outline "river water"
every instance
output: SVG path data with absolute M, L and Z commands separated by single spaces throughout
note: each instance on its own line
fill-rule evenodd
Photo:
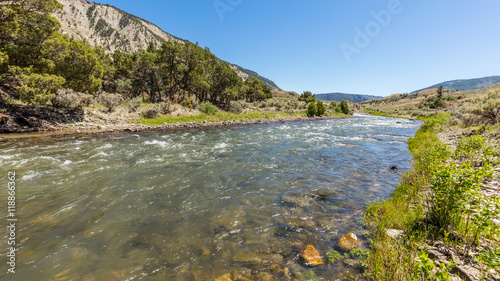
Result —
M 351 232 L 363 237 L 364 230 L 360 217 L 366 204 L 389 197 L 402 175 L 387 168 L 396 165 L 400 172 L 409 169 L 411 157 L 405 141 L 421 126 L 419 121 L 359 115 L 353 118 L 305 122 L 279 123 L 190 130 L 164 133 L 121 134 L 92 137 L 70 137 L 12 141 L 0 143 L 0 179 L 2 186 L 7 186 L 7 172 L 16 171 L 16 203 L 17 233 L 16 275 L 9 274 L 3 262 L 0 280 L 212 280 L 227 274 L 244 276 L 251 280 L 275 280 L 286 275 L 301 281 L 314 273 L 319 280 L 347 279 L 348 268 L 341 261 L 314 268 L 305 268 L 292 248 L 293 243 L 313 244 L 327 262 L 326 253 L 340 237 Z M 6 238 L 0 240 L 1 260 L 6 261 L 8 247 Z M 7 206 L 7 191 L 1 197 L 2 206 Z M 6 210 L 2 212 L 2 226 L 7 224 Z

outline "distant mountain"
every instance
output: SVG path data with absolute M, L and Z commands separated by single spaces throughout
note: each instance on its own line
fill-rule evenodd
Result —
M 500 83 L 500 76 L 491 76 L 487 77 L 472 79 L 464 79 L 448 81 L 436 84 L 413 92 L 414 93 L 429 89 L 437 88 L 441 85 L 443 85 L 444 89 L 449 90 L 457 90 L 462 91 L 480 89 L 499 83 Z
M 315 95 L 317 99 L 325 101 L 334 101 L 339 102 L 343 100 L 349 101 L 355 103 L 361 102 L 369 100 L 378 99 L 383 98 L 380 96 L 364 95 L 354 94 L 340 93 L 336 92 L 338 93 L 333 93 L 317 94 Z
M 77 40 L 84 40 L 94 46 L 101 46 L 108 52 L 114 52 L 116 49 L 124 52 L 132 52 L 146 48 L 151 42 L 158 48 L 163 41 L 173 41 L 182 43 L 187 41 L 172 35 L 164 31 L 157 26 L 145 20 L 109 5 L 103 5 L 84 0 L 57 0 L 64 5 L 62 10 L 53 15 L 61 22 L 61 32 Z M 256 77 L 272 89 L 279 90 L 279 88 L 274 82 L 267 78 L 261 76 L 255 72 L 230 63 L 230 65 L 244 80 L 252 75 Z

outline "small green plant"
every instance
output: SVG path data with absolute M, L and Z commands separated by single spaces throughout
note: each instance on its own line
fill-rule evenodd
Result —
M 441 263 L 438 268 L 433 261 L 429 259 L 427 252 L 422 252 L 417 259 L 416 271 L 421 272 L 423 280 L 432 280 L 439 281 L 450 280 L 451 276 L 449 273 L 450 269 L 456 265 L 452 262 L 446 263 Z
M 331 248 L 328 248 L 327 256 L 328 258 L 329 264 L 333 264 L 334 263 L 342 258 L 342 255 L 337 251 Z
M 312 270 L 308 270 L 304 273 L 304 278 L 305 276 L 306 280 L 311 281 L 317 281 L 318 279 L 315 272 Z
M 199 106 L 200 111 L 208 115 L 215 115 L 219 113 L 219 109 L 214 105 L 208 102 L 203 102 L 201 103 L 200 104 L 200 108 Z
M 485 265 L 486 265 L 487 269 L 493 269 L 500 268 L 500 249 L 494 249 L 486 248 L 480 255 L 478 258 L 479 262 Z

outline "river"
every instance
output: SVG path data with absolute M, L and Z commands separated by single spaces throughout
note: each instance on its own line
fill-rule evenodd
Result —
M 401 178 L 401 173 L 410 168 L 411 156 L 408 151 L 406 141 L 421 126 L 419 121 L 362 115 L 353 118 L 303 122 L 278 123 L 189 130 L 174 132 L 47 138 L 33 140 L 27 139 L 0 143 L 0 179 L 2 186 L 7 186 L 7 172 L 16 172 L 16 216 L 18 220 L 16 232 L 16 274 L 0 272 L 0 280 L 121 280 L 213 280 L 219 276 L 240 274 L 251 280 L 273 280 L 284 274 L 298 279 L 313 272 L 319 280 L 345 279 L 350 269 L 341 262 L 313 268 L 303 267 L 292 247 L 293 243 L 313 244 L 327 262 L 326 253 L 340 237 L 351 232 L 362 238 L 366 231 L 361 222 L 361 214 L 367 204 L 389 197 Z M 2 226 L 7 222 L 7 191 L 5 187 L 2 198 Z M 3 260 L 7 259 L 7 238 L 1 238 L 0 245 Z M 391 166 L 399 167 L 399 172 L 390 171 Z

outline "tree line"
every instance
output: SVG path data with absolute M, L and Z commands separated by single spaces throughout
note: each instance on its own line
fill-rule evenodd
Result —
M 228 107 L 231 101 L 243 99 L 249 102 L 261 101 L 272 97 L 272 90 L 255 77 L 251 77 L 243 81 L 228 63 L 221 61 L 206 48 L 201 48 L 198 44 L 170 42 L 165 41 L 158 47 L 151 44 L 145 49 L 130 53 L 116 51 L 110 55 L 101 47 L 92 47 L 84 41 L 74 40 L 59 32 L 61 24 L 52 14 L 63 7 L 55 0 L 0 0 L 0 84 L 4 91 L 31 104 L 46 104 L 62 87 L 84 93 L 96 95 L 103 91 L 117 93 L 126 99 L 141 97 L 152 102 L 170 101 L 175 103 L 192 102 L 193 98 L 200 102 L 209 102 L 220 107 Z M 4 104 L 0 94 L 0 105 Z

